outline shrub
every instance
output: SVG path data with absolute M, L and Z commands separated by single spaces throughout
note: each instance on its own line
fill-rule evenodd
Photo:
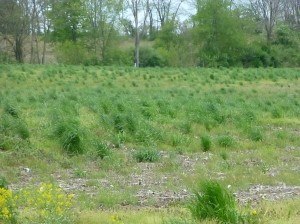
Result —
M 57 59 L 59 63 L 70 64 L 83 64 L 86 60 L 88 54 L 87 50 L 83 47 L 84 45 L 78 43 L 74 43 L 69 41 L 67 41 L 58 45 L 56 49 Z
M 215 220 L 220 223 L 229 223 L 234 224 L 241 223 L 241 217 L 237 210 L 235 200 L 233 194 L 224 187 L 217 182 L 213 181 L 206 181 L 202 182 L 194 192 L 195 196 L 190 203 L 188 207 L 191 212 L 193 217 L 199 220 L 204 220 L 206 219 L 211 220 Z
M 165 63 L 163 60 L 154 49 L 150 48 L 141 48 L 140 51 L 140 66 L 143 67 L 161 67 L 165 65 Z
M 154 162 L 158 161 L 160 156 L 158 151 L 153 149 L 141 149 L 137 151 L 133 155 L 137 162 Z

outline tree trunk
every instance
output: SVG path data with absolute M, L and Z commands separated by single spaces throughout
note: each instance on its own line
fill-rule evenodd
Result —
M 135 67 L 137 67 L 138 68 L 140 63 L 139 58 L 139 51 L 140 39 L 139 35 L 138 20 L 138 4 L 137 0 L 135 2 L 134 12 L 135 24 L 135 33 L 136 31 L 135 38 Z
M 15 47 L 14 49 L 15 53 L 15 57 L 18 63 L 24 63 L 23 49 L 23 45 L 22 38 L 20 37 L 16 37 L 15 42 Z

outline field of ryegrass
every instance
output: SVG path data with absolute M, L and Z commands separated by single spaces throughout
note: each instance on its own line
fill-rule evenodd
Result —
M 204 180 L 215 180 L 223 186 L 231 185 L 231 192 L 243 191 L 254 185 L 276 185 L 299 186 L 300 160 L 300 69 L 242 69 L 160 68 L 138 69 L 130 68 L 69 66 L 57 65 L 0 65 L 0 176 L 16 194 L 25 189 L 33 191 L 40 183 L 52 183 L 75 197 L 73 212 L 78 223 L 138 223 L 189 224 L 198 222 L 189 211 L 190 201 L 196 186 Z M 235 205 L 239 211 L 231 213 L 256 216 L 248 222 L 257 223 L 298 223 L 300 202 L 299 197 L 293 200 L 285 199 L 274 204 L 264 201 L 256 205 Z M 219 222 L 215 216 L 215 220 L 208 219 L 205 223 Z M 27 211 L 19 211 L 22 218 Z

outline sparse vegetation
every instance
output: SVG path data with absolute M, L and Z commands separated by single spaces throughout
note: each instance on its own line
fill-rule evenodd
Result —
M 186 208 L 186 204 L 191 195 L 191 189 L 195 182 L 205 179 L 217 180 L 220 186 L 231 185 L 232 192 L 246 191 L 251 186 L 271 186 L 275 188 L 280 182 L 288 186 L 298 186 L 299 162 L 299 84 L 300 78 L 298 69 L 229 69 L 159 68 L 135 69 L 128 67 L 98 67 L 51 65 L 40 66 L 34 65 L 1 65 L 0 82 L 3 86 L 0 91 L 0 174 L 9 184 L 2 183 L 2 187 L 7 186 L 15 194 L 30 186 L 36 186 L 42 182 L 51 183 L 66 192 L 75 195 L 74 211 L 82 211 L 78 216 L 79 223 L 113 223 L 111 216 L 116 215 L 118 223 L 197 223 Z M 235 204 L 238 214 L 247 221 L 253 209 L 256 213 L 255 217 L 261 222 L 269 223 L 278 219 L 280 223 L 298 223 L 300 217 L 295 209 L 289 209 L 277 210 L 277 204 L 285 202 L 279 199 L 274 205 L 254 204 L 251 209 L 243 204 Z M 286 202 L 292 206 L 300 205 L 299 200 Z M 150 210 L 155 207 L 168 207 L 162 211 Z M 21 217 L 27 216 L 27 211 L 21 210 Z M 203 223 L 215 223 L 217 220 L 210 220 Z M 277 216 L 270 214 L 275 208 Z

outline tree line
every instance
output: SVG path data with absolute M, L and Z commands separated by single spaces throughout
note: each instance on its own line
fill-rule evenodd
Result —
M 300 0 L 162 0 L 17 0 L 0 0 L 0 63 L 55 63 L 101 65 L 134 65 L 138 67 L 145 66 L 196 66 L 209 67 L 222 66 L 226 67 L 233 66 L 255 67 L 268 66 L 300 66 L 299 48 L 300 40 Z

